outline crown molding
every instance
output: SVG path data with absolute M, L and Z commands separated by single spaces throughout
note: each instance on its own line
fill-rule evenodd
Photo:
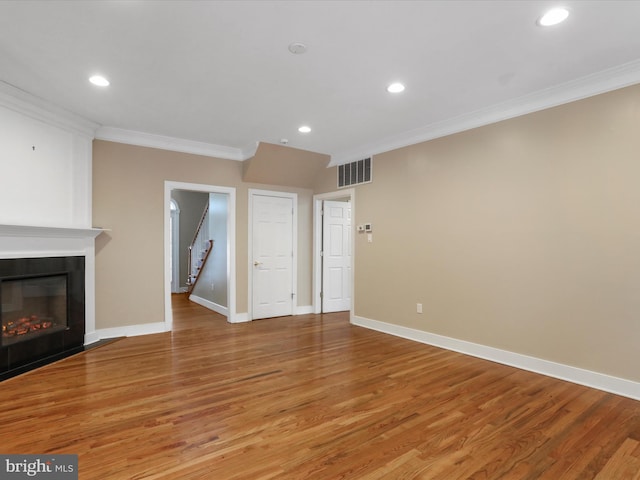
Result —
M 242 160 L 246 160 L 251 158 L 255 156 L 257 150 L 261 142 L 257 141 L 256 142 L 241 149 L 242 156 Z
M 640 59 L 614 68 L 605 70 L 568 82 L 545 89 L 482 109 L 450 119 L 434 123 L 352 149 L 332 154 L 329 166 L 334 166 L 357 160 L 369 156 L 416 144 L 531 113 L 593 96 L 640 83 Z
M 97 139 L 139 146 L 155 148 L 179 152 L 213 157 L 238 161 L 243 161 L 253 156 L 257 147 L 242 149 L 172 137 L 153 134 L 111 127 L 102 126 L 97 131 L 95 137 Z
M 93 139 L 99 124 L 78 115 L 55 105 L 7 83 L 0 81 L 0 106 L 7 108 L 16 112 L 37 120 Z

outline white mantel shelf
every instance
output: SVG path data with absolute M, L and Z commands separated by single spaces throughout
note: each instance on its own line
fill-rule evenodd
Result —
M 92 343 L 100 339 L 96 333 L 95 320 L 95 238 L 108 229 L 52 226 L 14 225 L 0 224 L 0 259 L 52 257 L 85 256 L 85 344 Z
M 95 238 L 106 230 L 98 228 L 83 228 L 63 227 L 41 226 L 19 225 L 4 225 L 0 224 L 0 236 L 24 237 L 57 238 Z

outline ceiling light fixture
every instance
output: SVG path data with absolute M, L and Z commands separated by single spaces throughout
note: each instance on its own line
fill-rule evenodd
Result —
M 307 133 L 311 132 L 311 128 L 310 127 L 305 125 L 298 128 L 298 131 L 301 133 Z
M 387 87 L 387 91 L 391 93 L 399 93 L 405 90 L 405 86 L 402 84 L 397 82 L 391 84 Z
M 91 77 L 90 76 L 89 80 L 92 84 L 103 87 L 109 86 L 110 82 L 104 77 L 100 75 L 95 75 Z
M 567 19 L 569 15 L 569 11 L 565 8 L 559 7 L 560 8 L 555 8 L 548 11 L 541 17 L 539 18 L 538 23 L 541 26 L 552 26 L 560 23 Z

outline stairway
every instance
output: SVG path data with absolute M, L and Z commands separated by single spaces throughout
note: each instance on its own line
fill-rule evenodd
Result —
M 197 282 L 213 247 L 214 242 L 209 237 L 209 225 L 208 204 L 204 211 L 191 244 L 188 248 L 188 254 L 189 272 L 187 280 L 187 284 L 188 292 L 191 293 Z

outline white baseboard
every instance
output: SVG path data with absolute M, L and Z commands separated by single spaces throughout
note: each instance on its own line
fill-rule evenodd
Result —
M 243 312 L 245 313 L 237 313 L 232 317 L 228 317 L 228 322 L 231 323 L 238 323 L 249 322 L 250 320 L 247 312 Z
M 296 306 L 295 309 L 294 315 L 299 315 L 312 314 L 313 312 L 313 307 L 314 306 L 311 305 L 307 306 Z
M 103 329 L 99 329 L 94 332 L 85 334 L 85 345 L 88 345 L 104 339 L 135 336 L 167 332 L 165 322 L 157 322 L 154 323 L 117 327 Z
M 202 306 L 218 313 L 226 317 L 230 315 L 227 307 L 225 307 L 203 298 L 192 294 L 189 296 L 189 300 Z
M 99 341 L 101 339 L 98 333 L 99 332 L 94 331 L 94 332 L 85 333 L 84 346 L 89 345 Z
M 241 323 L 250 321 L 248 317 L 248 313 L 236 313 L 230 316 L 228 308 L 202 298 L 195 295 L 190 295 L 189 300 L 211 310 L 216 312 L 226 317 L 229 323 Z
M 248 311 L 244 313 L 236 313 L 234 319 L 227 319 L 231 323 L 239 323 L 253 321 L 249 317 Z M 299 315 L 309 314 L 313 313 L 313 306 L 296 306 L 293 314 L 294 316 Z
M 640 400 L 640 383 L 587 370 L 499 349 L 436 334 L 353 315 L 350 320 L 352 324 L 411 340 L 507 365 L 612 393 L 638 400 Z

